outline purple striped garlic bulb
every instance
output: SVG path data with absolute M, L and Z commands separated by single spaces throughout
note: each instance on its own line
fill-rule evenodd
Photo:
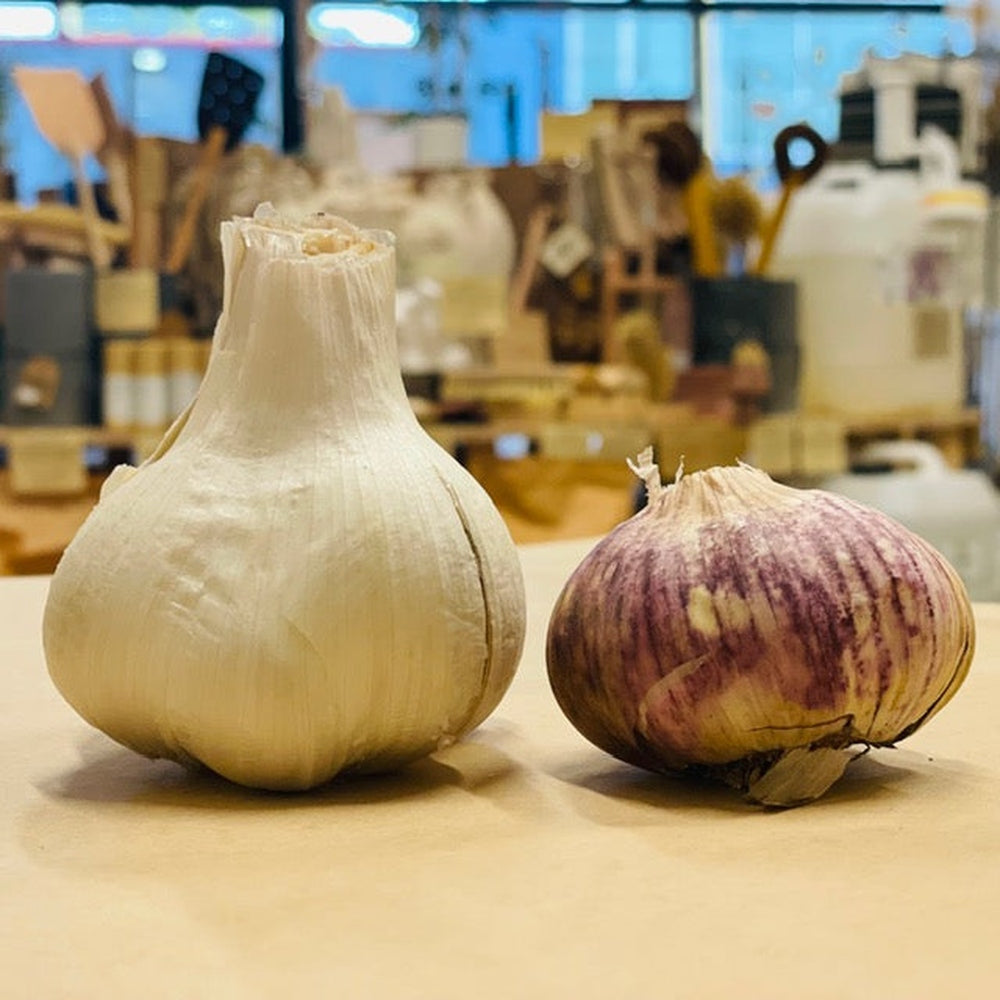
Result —
M 893 745 L 925 723 L 953 696 L 968 672 L 974 649 L 974 624 L 968 596 L 953 567 L 929 544 L 887 516 L 830 492 L 791 488 L 746 465 L 715 468 L 685 476 L 663 488 L 649 450 L 641 457 L 650 503 L 597 544 L 571 576 L 554 605 L 547 637 L 547 667 L 552 690 L 565 715 L 588 740 L 620 759 L 654 771 L 691 771 L 724 779 L 758 803 L 785 806 L 813 800 L 827 790 L 861 748 Z

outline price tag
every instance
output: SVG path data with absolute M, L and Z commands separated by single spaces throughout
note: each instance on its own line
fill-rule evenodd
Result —
M 594 248 L 593 242 L 584 230 L 572 223 L 565 223 L 548 236 L 543 246 L 540 258 L 542 264 L 555 278 L 564 279 L 592 255 Z

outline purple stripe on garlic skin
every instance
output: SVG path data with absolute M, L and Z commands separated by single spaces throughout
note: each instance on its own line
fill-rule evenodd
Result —
M 656 770 L 725 766 L 764 759 L 801 747 L 891 744 L 920 725 L 952 696 L 968 670 L 974 642 L 971 606 L 957 574 L 934 549 L 890 518 L 837 495 L 782 486 L 748 466 L 696 472 L 665 488 L 655 489 L 647 507 L 602 540 L 574 572 L 556 603 L 549 626 L 547 656 L 550 683 L 561 708 L 586 738 L 623 760 Z

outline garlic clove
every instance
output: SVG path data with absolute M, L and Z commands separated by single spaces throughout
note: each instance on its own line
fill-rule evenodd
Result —
M 769 763 L 758 776 L 744 780 L 747 799 L 762 805 L 786 807 L 807 803 L 821 796 L 842 776 L 847 766 L 858 755 L 847 750 L 821 746 L 803 746 L 782 752 L 773 763 Z

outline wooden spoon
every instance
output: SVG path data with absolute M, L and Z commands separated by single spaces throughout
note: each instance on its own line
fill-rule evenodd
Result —
M 28 106 L 39 130 L 52 145 L 71 161 L 81 211 L 83 215 L 91 260 L 97 270 L 107 270 L 111 263 L 111 253 L 100 232 L 100 220 L 92 186 L 86 175 L 84 164 L 87 156 L 94 155 L 104 142 L 105 134 L 99 110 L 88 82 L 77 71 L 70 69 L 47 69 L 20 66 L 13 68 L 12 75 Z

